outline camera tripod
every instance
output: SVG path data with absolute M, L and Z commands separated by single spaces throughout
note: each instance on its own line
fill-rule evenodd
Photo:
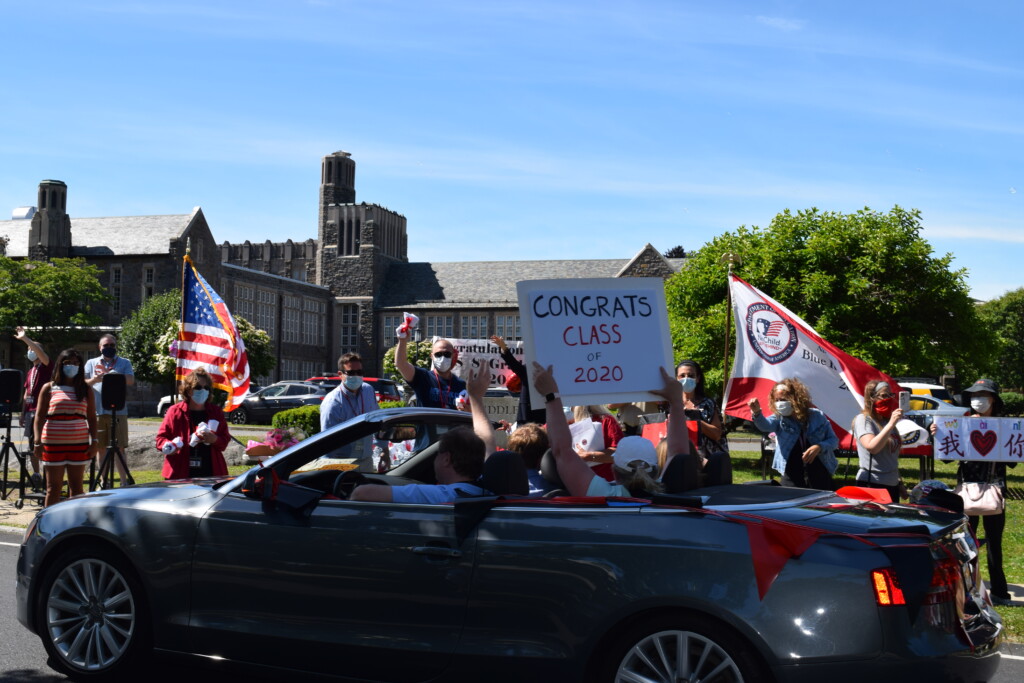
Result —
M 95 491 L 98 483 L 100 489 L 108 489 L 113 488 L 115 479 L 115 457 L 123 469 L 124 475 L 123 485 L 134 485 L 134 480 L 128 467 L 122 451 L 118 444 L 117 437 L 117 427 L 118 419 L 116 410 L 111 412 L 110 439 L 109 444 L 101 460 L 97 471 L 95 459 L 91 459 L 89 491 Z
M 42 500 L 42 495 L 35 492 L 26 494 L 26 483 L 29 477 L 28 468 L 25 455 L 20 452 L 14 444 L 11 438 L 11 413 L 4 409 L 0 414 L 0 426 L 5 427 L 5 432 L 0 438 L 4 442 L 0 452 L 0 466 L 3 472 L 2 489 L 0 493 L 0 499 L 7 500 L 11 492 L 18 490 L 19 497 L 15 502 L 15 507 L 20 510 L 23 506 L 26 499 Z M 10 456 L 12 451 L 20 469 L 20 473 L 17 483 L 11 483 L 10 478 Z

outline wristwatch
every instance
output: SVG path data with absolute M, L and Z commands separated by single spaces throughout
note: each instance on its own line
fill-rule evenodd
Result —
M 557 398 L 557 394 L 553 393 L 547 393 L 544 398 L 545 398 L 545 403 L 549 403 Z

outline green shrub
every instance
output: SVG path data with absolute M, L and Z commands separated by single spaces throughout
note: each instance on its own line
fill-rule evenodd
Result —
M 280 411 L 272 417 L 272 424 L 273 428 L 295 428 L 304 432 L 308 437 L 320 432 L 320 411 L 319 406 L 305 406 L 297 408 Z
M 390 408 L 396 408 L 407 407 L 403 401 L 383 401 L 378 404 L 381 409 Z
M 1013 392 L 1004 392 L 999 395 L 1004 404 L 1003 414 L 1007 416 L 1020 416 L 1024 415 L 1024 394 Z

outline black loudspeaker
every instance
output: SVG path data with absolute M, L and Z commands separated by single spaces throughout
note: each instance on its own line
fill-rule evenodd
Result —
M 109 373 L 103 376 L 103 380 L 101 386 L 101 402 L 103 410 L 114 411 L 123 411 L 125 407 L 126 395 L 126 375 L 118 373 Z
M 9 411 L 16 411 L 21 401 L 23 393 L 23 375 L 21 370 L 15 369 L 4 369 L 0 371 L 0 406 Z

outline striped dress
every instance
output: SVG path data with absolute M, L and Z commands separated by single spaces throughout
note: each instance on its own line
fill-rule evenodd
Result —
M 41 441 L 43 445 L 42 461 L 47 465 L 83 465 L 89 462 L 90 435 L 87 419 L 87 397 L 77 399 L 74 387 L 51 385 L 49 407 L 47 418 L 42 430 Z

